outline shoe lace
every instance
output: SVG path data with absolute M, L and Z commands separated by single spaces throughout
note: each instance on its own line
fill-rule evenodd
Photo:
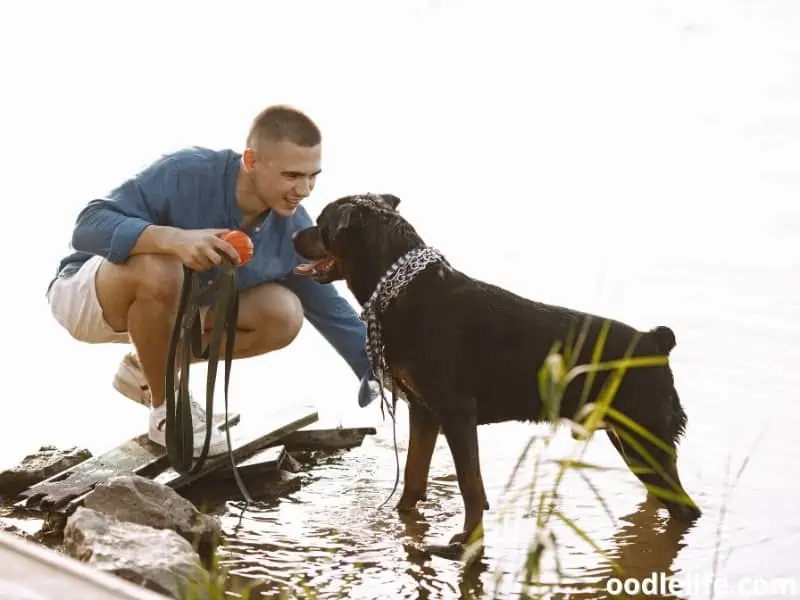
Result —
M 205 410 L 201 407 L 199 403 L 193 399 L 191 401 L 191 413 L 195 431 L 197 431 L 201 429 L 205 430 L 206 416 Z

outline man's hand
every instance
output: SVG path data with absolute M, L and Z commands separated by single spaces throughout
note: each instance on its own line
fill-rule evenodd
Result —
M 200 230 L 176 230 L 170 244 L 171 253 L 187 267 L 196 271 L 205 271 L 221 263 L 224 256 L 230 259 L 237 267 L 240 262 L 239 254 L 233 246 L 220 238 L 230 229 L 202 229 Z

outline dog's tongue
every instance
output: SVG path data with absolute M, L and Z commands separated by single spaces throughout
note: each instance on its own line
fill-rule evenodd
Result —
M 308 275 L 313 273 L 315 269 L 314 268 L 314 264 L 308 263 L 297 265 L 294 269 L 294 273 L 301 275 Z
M 294 272 L 299 275 L 315 275 L 326 269 L 330 264 L 331 260 L 327 257 L 311 263 L 305 263 L 298 265 L 294 268 Z

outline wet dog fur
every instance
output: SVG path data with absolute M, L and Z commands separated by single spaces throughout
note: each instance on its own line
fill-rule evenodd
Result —
M 641 332 L 622 322 L 558 306 L 536 302 L 444 266 L 433 263 L 412 280 L 381 316 L 384 352 L 393 380 L 408 399 L 410 428 L 402 494 L 396 508 L 411 511 L 426 495 L 429 467 L 437 436 L 441 430 L 450 448 L 465 509 L 464 527 L 450 542 L 461 545 L 475 532 L 482 536 L 483 511 L 489 508 L 480 470 L 477 426 L 507 421 L 543 421 L 544 417 L 537 374 L 556 342 L 567 343 L 588 323 L 588 331 L 574 364 L 590 364 L 595 343 L 605 320 L 610 324 L 601 357 L 603 361 L 624 358 L 636 333 L 641 335 L 631 356 L 668 356 L 676 342 L 672 330 L 664 326 Z M 317 224 L 296 233 L 293 242 L 297 253 L 310 263 L 295 270 L 322 283 L 343 279 L 362 307 L 383 275 L 400 256 L 425 244 L 412 225 L 398 213 L 399 197 L 387 194 L 368 197 L 345 196 L 326 205 L 317 219 Z M 621 424 L 606 420 L 608 438 L 644 485 L 670 490 L 671 495 L 659 498 L 673 518 L 691 523 L 702 514 L 683 489 L 677 469 L 675 448 L 687 421 L 674 384 L 669 364 L 628 369 L 611 405 L 660 439 L 673 451 L 669 453 Z M 565 389 L 559 416 L 573 419 L 579 406 L 585 377 L 580 375 Z M 601 371 L 596 374 L 588 397 L 595 400 L 609 375 Z M 657 462 L 661 469 L 640 469 L 648 464 L 636 447 L 644 448 Z

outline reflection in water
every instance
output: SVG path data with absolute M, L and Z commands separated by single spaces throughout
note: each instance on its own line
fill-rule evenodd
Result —
M 676 574 L 672 565 L 679 552 L 684 546 L 683 539 L 691 528 L 669 518 L 658 501 L 648 496 L 633 512 L 620 518 L 621 524 L 606 549 L 608 555 L 621 569 L 621 573 L 617 571 L 609 564 L 597 568 L 585 570 L 587 577 L 596 580 L 592 590 L 579 591 L 572 596 L 575 598 L 605 598 L 618 597 L 606 593 L 607 583 L 611 578 L 644 580 L 655 574 L 670 577 Z M 670 599 L 679 597 L 666 594 L 659 597 Z
M 363 521 L 370 543 L 366 548 L 358 527 L 339 529 L 322 526 L 314 530 L 314 545 L 304 535 L 302 546 L 298 545 L 300 538 L 294 540 L 275 538 L 265 532 L 276 530 L 278 524 L 269 515 L 272 510 L 266 505 L 251 508 L 245 520 L 245 529 L 225 549 L 223 564 L 241 578 L 266 582 L 256 589 L 273 592 L 283 585 L 315 587 L 325 597 L 337 597 L 341 592 L 350 598 L 400 597 L 405 598 L 476 598 L 493 597 L 497 589 L 487 556 L 481 555 L 465 568 L 445 560 L 419 552 L 414 546 L 424 541 L 431 531 L 431 524 L 418 510 L 370 523 Z M 665 511 L 655 500 L 645 499 L 633 512 L 618 519 L 618 527 L 609 541 L 603 546 L 609 557 L 622 568 L 622 576 L 603 560 L 597 567 L 583 569 L 577 577 L 563 582 L 573 598 L 612 598 L 605 590 L 608 579 L 617 577 L 644 580 L 656 572 L 674 576 L 673 561 L 683 547 L 687 528 L 669 519 Z M 247 521 L 250 521 L 250 536 L 247 535 Z M 508 597 L 501 589 L 499 597 Z
M 607 582 L 613 578 L 623 579 L 630 578 L 642 581 L 653 576 L 671 578 L 676 573 L 672 565 L 678 553 L 684 546 L 683 539 L 691 527 L 669 519 L 666 512 L 657 500 L 648 496 L 633 512 L 620 518 L 618 529 L 604 549 L 609 559 L 620 568 L 618 572 L 609 561 L 597 567 L 584 569 L 577 580 L 563 582 L 564 587 L 570 589 L 569 597 L 598 599 L 618 597 L 607 592 Z M 462 598 L 483 598 L 485 594 L 493 595 L 496 589 L 494 585 L 484 585 L 483 575 L 488 571 L 488 562 L 483 555 L 461 571 L 458 588 Z M 408 570 L 420 584 L 420 589 L 424 590 L 436 584 L 437 571 L 426 564 L 430 562 L 427 555 L 412 551 L 408 553 L 407 560 L 421 567 L 415 571 Z M 420 542 L 429 527 L 418 517 L 406 519 L 406 534 Z M 662 594 L 661 598 L 678 600 L 681 596 Z M 542 593 L 554 591 L 552 587 L 540 589 Z
M 406 550 L 405 558 L 411 566 L 405 572 L 420 584 L 418 589 L 420 598 L 428 598 L 430 591 L 441 587 L 440 578 L 436 570 L 432 565 L 432 557 L 426 553 L 419 551 L 418 547 L 424 543 L 431 526 L 417 509 L 406 513 L 397 514 L 404 526 L 403 532 L 409 541 L 405 546 Z M 458 595 L 465 599 L 482 598 L 484 594 L 484 588 L 481 576 L 488 570 L 488 563 L 482 553 L 460 570 L 457 585 Z
M 511 540 L 493 540 L 475 561 L 465 569 L 455 562 L 421 553 L 416 546 L 446 532 L 460 516 L 461 500 L 454 486 L 432 487 L 432 497 L 420 510 L 399 514 L 390 507 L 375 512 L 385 490 L 366 481 L 357 493 L 350 486 L 354 469 L 363 469 L 367 455 L 375 459 L 375 447 L 356 449 L 330 458 L 310 470 L 301 489 L 280 500 L 251 506 L 242 516 L 237 509 L 222 510 L 223 522 L 230 540 L 223 553 L 223 564 L 241 578 L 263 582 L 258 589 L 273 592 L 281 586 L 312 586 L 324 597 L 373 598 L 482 598 L 511 596 L 508 588 L 515 589 L 515 580 L 498 585 L 497 576 L 512 576 L 512 568 L 498 563 L 498 559 L 513 566 L 525 554 L 526 544 L 517 545 Z M 657 501 L 646 499 L 619 520 L 600 545 L 623 569 L 622 577 L 644 579 L 655 573 L 674 574 L 673 562 L 683 546 L 688 529 L 671 520 Z M 582 564 L 567 569 L 569 578 L 561 583 L 563 589 L 570 589 L 573 598 L 607 598 L 606 581 L 619 575 L 605 560 L 594 557 L 586 544 L 570 552 L 582 559 Z M 585 516 L 589 529 L 600 520 L 587 511 Z M 433 479 L 442 484 L 451 478 L 434 475 Z M 390 490 L 392 482 L 387 480 L 381 484 Z M 577 493 L 575 488 L 564 487 L 569 494 Z M 310 512 L 306 500 L 318 508 Z M 508 551 L 518 556 L 509 562 Z

